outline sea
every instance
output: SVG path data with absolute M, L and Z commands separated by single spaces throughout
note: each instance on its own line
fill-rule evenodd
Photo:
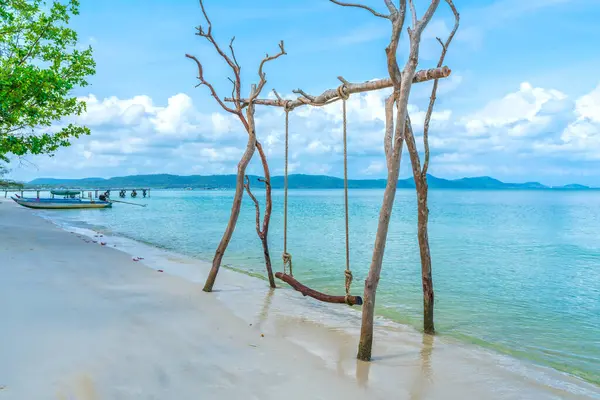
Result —
M 479 346 L 579 377 L 600 386 L 600 191 L 514 190 L 431 190 L 429 231 L 435 294 L 435 322 L 438 335 Z M 149 199 L 116 199 L 148 205 L 143 207 L 115 203 L 112 209 L 51 211 L 41 213 L 60 224 L 86 228 L 131 239 L 202 260 L 211 261 L 230 214 L 233 195 L 232 190 L 152 190 Z M 345 259 L 344 198 L 342 190 L 290 190 L 288 204 L 288 250 L 293 256 L 294 276 L 309 287 L 328 293 L 343 294 Z M 422 329 L 422 295 L 419 251 L 417 242 L 416 199 L 414 190 L 404 189 L 397 191 L 377 296 L 376 311 L 381 318 Z M 362 189 L 349 192 L 350 262 L 354 277 L 353 294 L 361 295 L 370 264 L 383 191 Z M 266 276 L 262 247 L 256 232 L 256 209 L 246 194 L 237 226 L 223 261 L 228 268 L 263 280 Z M 283 233 L 283 191 L 275 190 L 273 194 L 273 210 L 269 233 L 269 242 L 274 270 L 282 270 Z M 255 193 L 261 205 L 261 217 L 264 210 L 264 193 L 257 189 Z

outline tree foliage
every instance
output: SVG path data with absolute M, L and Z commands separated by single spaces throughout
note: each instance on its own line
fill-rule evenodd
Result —
M 91 47 L 81 50 L 77 48 L 77 32 L 67 27 L 71 17 L 79 13 L 79 0 L 72 0 L 47 2 L 43 0 L 0 0 L 0 160 L 8 161 L 8 155 L 44 154 L 55 152 L 59 147 L 71 145 L 69 139 L 90 133 L 87 127 L 69 124 L 57 130 L 50 128 L 52 124 L 69 115 L 79 115 L 85 111 L 85 104 L 70 93 L 74 88 L 87 86 L 87 77 L 96 73 Z

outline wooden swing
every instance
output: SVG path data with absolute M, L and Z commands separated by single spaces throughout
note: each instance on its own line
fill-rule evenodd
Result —
M 285 107 L 285 161 L 284 184 L 284 250 L 282 256 L 283 260 L 284 272 L 276 272 L 275 276 L 285 282 L 305 296 L 308 296 L 320 301 L 331 303 L 354 305 L 362 305 L 364 300 L 359 296 L 351 296 L 350 291 L 353 278 L 350 267 L 349 256 L 349 234 L 348 211 L 348 189 L 347 166 L 347 156 L 346 101 L 349 97 L 345 90 L 345 85 L 341 85 L 338 89 L 338 96 L 342 99 L 343 119 L 344 173 L 345 216 L 346 269 L 345 270 L 345 296 L 341 296 L 329 295 L 309 288 L 298 281 L 293 277 L 292 262 L 292 256 L 287 250 L 287 221 L 288 199 L 288 171 L 289 115 L 290 109 L 288 100 Z M 286 272 L 289 265 L 289 274 Z

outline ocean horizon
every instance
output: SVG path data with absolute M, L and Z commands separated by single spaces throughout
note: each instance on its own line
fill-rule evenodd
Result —
M 576 376 L 596 384 L 600 384 L 600 345 L 597 328 L 600 324 L 600 243 L 596 237 L 600 227 L 600 194 L 596 191 L 500 191 L 459 189 L 430 192 L 430 236 L 435 294 L 435 321 L 438 334 L 474 344 Z M 156 190 L 150 199 L 135 199 L 148 205 L 144 208 L 117 204 L 110 210 L 78 210 L 40 213 L 60 224 L 83 227 L 112 235 L 121 236 L 206 261 L 211 261 L 229 216 L 233 191 L 188 191 Z M 294 274 L 302 283 L 321 291 L 342 295 L 344 280 L 344 206 L 342 190 L 297 190 L 289 191 L 288 248 L 294 259 Z M 398 191 L 392 217 L 377 299 L 377 314 L 381 317 L 420 329 L 422 308 L 420 265 L 416 234 L 416 201 L 414 191 Z M 379 189 L 350 190 L 350 258 L 354 275 L 353 294 L 362 295 L 364 280 L 368 271 L 382 193 Z M 266 275 L 260 242 L 255 231 L 255 211 L 253 203 L 245 197 L 235 233 L 224 258 L 224 264 L 236 271 L 264 279 Z M 281 270 L 283 191 L 274 189 L 269 241 L 274 271 Z M 257 189 L 255 194 L 264 207 L 264 192 Z

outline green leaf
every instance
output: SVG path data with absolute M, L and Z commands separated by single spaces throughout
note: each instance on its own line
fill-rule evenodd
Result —
M 71 16 L 79 13 L 79 0 L 53 1 L 50 5 L 40 0 L 0 0 L 0 160 L 7 160 L 9 155 L 47 154 L 70 144 L 70 140 L 90 133 L 89 128 L 71 125 L 56 132 L 49 128 L 64 117 L 78 115 L 85 111 L 85 103 L 72 95 L 72 89 L 88 85 L 87 78 L 96 72 L 91 47 L 84 50 L 77 50 L 77 32 L 67 27 Z

